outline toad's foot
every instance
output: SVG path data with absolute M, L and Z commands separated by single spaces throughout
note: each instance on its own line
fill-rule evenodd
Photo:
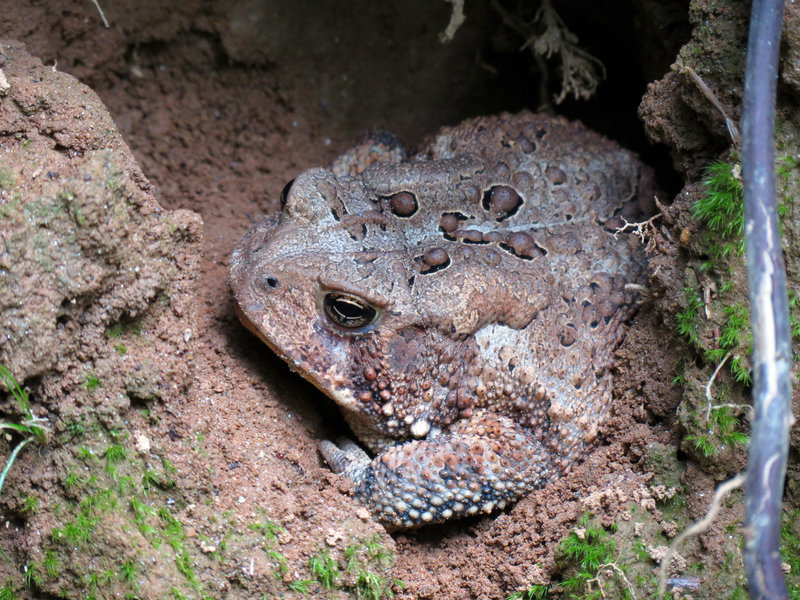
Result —
M 432 439 L 410 441 L 387 449 L 373 459 L 352 442 L 340 442 L 339 447 L 328 441 L 321 443 L 321 452 L 334 470 L 342 473 L 355 483 L 356 493 L 381 522 L 391 528 L 403 528 L 501 509 L 530 491 L 542 486 L 557 476 L 548 452 L 532 434 L 508 418 L 485 412 L 480 412 L 468 420 L 459 421 L 451 430 Z

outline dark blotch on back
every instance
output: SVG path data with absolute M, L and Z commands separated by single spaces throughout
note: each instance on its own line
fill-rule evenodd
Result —
M 421 261 L 422 263 L 420 273 L 424 275 L 431 274 L 446 268 L 451 264 L 450 258 L 448 253 L 445 249 L 437 247 L 427 249 L 422 256 L 415 259 L 415 261 Z
M 418 204 L 416 198 L 412 193 L 403 191 L 396 193 L 389 197 L 388 200 L 389 206 L 393 214 L 399 217 L 409 218 L 418 210 Z
M 485 192 L 482 204 L 484 209 L 492 214 L 498 222 L 506 219 L 515 214 L 523 203 L 521 196 L 512 187 L 505 185 L 498 185 L 491 188 Z

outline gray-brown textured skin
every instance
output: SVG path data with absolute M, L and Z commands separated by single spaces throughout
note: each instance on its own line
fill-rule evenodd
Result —
M 644 271 L 637 239 L 629 234 L 612 235 L 620 214 L 633 214 L 637 202 L 652 197 L 643 165 L 630 153 L 578 124 L 558 118 L 524 113 L 471 120 L 440 132 L 420 154 L 408 162 L 372 165 L 359 175 L 338 177 L 321 167 L 303 172 L 290 187 L 280 219 L 268 218 L 250 229 L 231 259 L 231 284 L 242 320 L 288 363 L 338 403 L 356 436 L 377 455 L 373 460 L 353 444 L 321 444 L 327 462 L 353 480 L 357 494 L 380 520 L 390 527 L 408 527 L 501 508 L 564 474 L 590 450 L 610 409 L 610 366 L 635 302 L 627 283 L 641 283 Z M 360 297 L 377 310 L 376 322 L 356 332 L 336 325 L 323 309 L 323 297 L 333 291 Z M 390 201 L 398 191 L 413 194 L 417 207 L 405 195 Z

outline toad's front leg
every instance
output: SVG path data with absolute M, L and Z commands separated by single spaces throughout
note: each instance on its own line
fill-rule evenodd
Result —
M 321 451 L 332 468 L 352 479 L 358 496 L 384 525 L 394 528 L 403 528 L 501 509 L 520 498 L 531 490 L 542 486 L 556 477 L 556 470 L 546 449 L 532 434 L 509 419 L 492 413 L 480 412 L 469 419 L 459 422 L 449 431 L 434 438 L 411 441 L 389 448 L 372 460 L 352 442 L 339 447 L 328 441 L 322 443 Z

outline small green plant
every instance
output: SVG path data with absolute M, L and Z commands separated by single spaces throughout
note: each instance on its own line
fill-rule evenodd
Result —
M 199 585 L 194 568 L 194 564 L 190 556 L 185 549 L 181 548 L 175 560 L 175 563 L 178 570 L 189 582 L 194 587 L 198 589 Z
M 15 183 L 13 175 L 10 170 L 4 167 L 0 167 L 0 190 L 9 188 L 14 187 Z
M 113 444 L 107 448 L 104 455 L 107 462 L 116 463 L 120 462 L 127 458 L 127 452 L 124 447 L 118 444 Z
M 106 338 L 111 339 L 122 337 L 123 335 L 132 334 L 138 337 L 141 336 L 142 332 L 141 325 L 135 320 L 127 320 L 111 324 L 106 330 L 104 334 Z
M 14 588 L 10 582 L 3 586 L 0 590 L 0 600 L 17 600 L 17 597 L 15 593 Z
M 47 429 L 43 424 L 46 420 L 37 418 L 32 412 L 27 391 L 23 390 L 11 373 L 5 366 L 0 364 L 0 379 L 7 389 L 10 390 L 23 414 L 22 423 L 8 423 L 0 421 L 0 431 L 9 430 L 21 435 L 21 439 L 12 450 L 0 475 L 0 493 L 6 477 L 20 451 L 28 444 L 34 441 L 41 443 L 45 443 Z
M 698 327 L 696 322 L 696 318 L 700 310 L 703 306 L 703 299 L 690 287 L 686 287 L 684 290 L 686 301 L 686 307 L 681 311 L 676 314 L 676 323 L 678 333 L 688 339 L 690 343 L 697 347 L 701 345 L 698 336 Z
M 160 508 L 157 513 L 164 526 L 164 531 L 168 542 L 177 553 L 183 550 L 183 543 L 185 536 L 182 522 L 172 515 L 167 508 Z
M 163 478 L 163 476 L 154 470 L 148 469 L 142 474 L 141 481 L 142 489 L 146 496 L 153 488 L 168 489 L 175 486 L 175 482 L 172 480 Z
M 739 424 L 739 419 L 733 415 L 730 408 L 726 406 L 718 407 L 712 409 L 710 415 L 714 428 L 719 433 L 722 444 L 733 445 L 739 444 L 742 445 L 748 444 L 749 438 L 744 432 L 738 430 Z
M 60 563 L 54 552 L 50 550 L 46 550 L 42 560 L 42 564 L 49 579 L 52 579 L 58 576 L 60 567 Z
M 507 600 L 546 600 L 549 592 L 549 585 L 533 585 L 528 590 L 515 592 L 508 596 Z
M 90 392 L 94 390 L 99 387 L 101 383 L 100 379 L 96 376 L 92 374 L 87 374 L 84 384 L 85 389 Z
M 105 469 L 106 473 L 111 479 L 116 481 L 118 479 L 118 475 L 116 467 L 121 462 L 127 458 L 127 452 L 123 446 L 119 444 L 112 444 L 104 451 L 105 463 Z
M 278 564 L 275 573 L 276 577 L 280 577 L 284 573 L 288 572 L 288 563 L 286 557 L 280 552 L 276 550 L 270 549 L 265 549 L 266 554 L 274 561 Z
M 292 591 L 297 593 L 306 594 L 310 593 L 310 587 L 313 582 L 312 580 L 296 580 L 288 583 L 288 588 Z
M 356 579 L 355 588 L 356 595 L 359 600 L 380 600 L 385 597 L 392 598 L 394 595 L 391 589 L 391 583 L 382 577 L 368 570 L 363 569 L 358 572 Z
M 566 589 L 575 591 L 584 589 L 588 581 L 596 577 L 597 572 L 601 565 L 613 563 L 614 541 L 604 529 L 590 523 L 590 514 L 586 514 L 579 520 L 579 529 L 571 531 L 558 547 L 558 553 L 561 557 L 562 564 L 573 564 L 577 566 L 577 572 L 563 580 L 560 585 Z
M 134 514 L 134 520 L 138 527 L 142 527 L 148 519 L 155 516 L 156 510 L 152 507 L 142 502 L 135 497 L 130 498 L 130 507 Z
M 83 416 L 81 416 L 80 420 L 76 419 L 71 421 L 67 424 L 67 434 L 72 438 L 81 437 L 87 433 L 87 429 L 83 421 Z
M 170 592 L 175 600 L 187 600 L 187 598 L 179 589 L 175 587 L 171 587 Z
M 85 587 L 92 589 L 96 588 L 99 584 L 99 575 L 93 571 L 83 577 L 83 582 Z
M 26 495 L 23 501 L 22 512 L 33 514 L 38 513 L 39 505 L 39 498 L 31 495 Z
M 23 572 L 24 570 L 23 581 L 27 587 L 37 586 L 38 588 L 41 584 L 41 577 L 39 573 L 39 567 L 34 561 L 23 566 Z
M 51 540 L 64 543 L 70 546 L 76 546 L 89 540 L 93 531 L 99 521 L 98 517 L 90 516 L 91 508 L 87 507 L 73 519 L 66 524 L 63 528 L 54 528 L 51 532 Z
M 798 575 L 800 572 L 800 533 L 797 532 L 800 527 L 800 510 L 793 510 L 784 512 L 780 531 L 781 541 L 781 553 L 782 557 L 790 567 L 790 573 L 794 580 L 795 585 L 789 585 L 789 596 L 790 600 L 800 600 L 800 585 L 797 585 Z
M 706 266 L 712 266 L 717 259 L 734 254 L 742 254 L 744 250 L 744 220 L 743 187 L 740 179 L 734 173 L 734 166 L 721 161 L 712 164 L 707 168 L 704 183 L 706 194 L 694 204 L 692 211 L 693 216 L 705 222 L 710 232 L 718 236 L 718 241 L 712 241 L 709 251 L 713 261 Z
M 94 460 L 97 458 L 91 449 L 85 446 L 81 446 L 78 451 L 78 456 L 81 460 L 85 461 Z
M 260 531 L 266 539 L 271 541 L 276 540 L 278 535 L 279 534 L 286 530 L 282 527 L 269 519 L 264 522 L 251 523 L 247 527 L 252 531 Z
M 705 356 L 711 363 L 719 363 L 729 353 L 733 352 L 744 343 L 746 344 L 746 354 L 750 354 L 751 349 L 750 318 L 748 307 L 741 303 L 728 306 L 724 306 L 722 310 L 726 318 L 725 322 L 721 329 L 719 337 L 717 341 L 718 347 L 706 351 Z M 751 376 L 743 355 L 733 355 L 730 365 L 731 372 L 736 380 L 744 385 L 749 385 L 751 381 Z
M 701 452 L 705 457 L 709 457 L 715 455 L 717 451 L 716 446 L 711 441 L 710 436 L 703 434 L 699 434 L 697 435 L 691 434 L 684 437 L 688 441 L 694 443 L 695 449 Z
M 72 489 L 80 483 L 80 479 L 76 472 L 70 471 L 66 476 L 63 483 L 65 489 L 68 490 Z
M 337 582 L 339 577 L 339 568 L 337 563 L 330 555 L 327 549 L 325 549 L 315 554 L 309 559 L 308 564 L 309 569 L 316 580 L 327 589 L 333 589 Z
M 127 583 L 133 587 L 137 587 L 136 584 L 137 575 L 138 575 L 137 569 L 133 559 L 127 559 L 119 566 L 119 579 Z
M 800 315 L 796 314 L 800 311 L 800 300 L 794 291 L 790 290 L 788 293 L 790 313 L 790 325 L 792 338 L 800 338 Z
M 381 598 L 392 598 L 394 595 L 391 589 L 392 584 L 403 587 L 400 581 L 390 582 L 371 569 L 376 566 L 380 567 L 386 563 L 390 563 L 393 559 L 392 553 L 382 544 L 379 536 L 375 535 L 369 539 L 347 546 L 344 551 L 344 557 L 347 562 L 346 570 L 351 576 L 355 576 L 355 583 L 351 589 L 359 599 L 368 600 L 377 600 Z

